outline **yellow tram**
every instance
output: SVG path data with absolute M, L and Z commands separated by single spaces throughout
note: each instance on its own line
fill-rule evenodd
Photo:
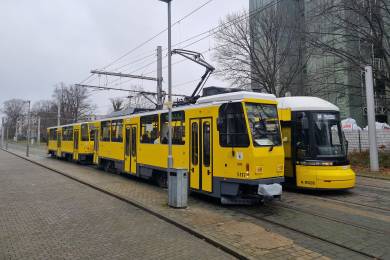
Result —
M 92 162 L 94 151 L 94 137 L 96 122 L 89 122 L 87 123 L 77 123 L 55 127 L 51 127 L 47 129 L 48 137 L 48 153 L 53 156 L 81 162 Z
M 277 99 L 285 152 L 285 174 L 286 184 L 292 184 L 299 188 L 320 189 L 346 189 L 353 188 L 355 184 L 355 174 L 351 168 L 347 156 L 347 143 L 341 129 L 340 122 L 339 108 L 336 106 L 322 99 L 315 97 L 286 97 Z
M 187 105 L 173 108 L 172 116 L 173 168 L 182 169 L 187 169 L 189 173 L 189 190 L 220 198 L 223 203 L 234 202 L 236 199 L 274 197 L 282 195 L 280 183 L 284 181 L 284 151 L 282 143 L 275 95 L 240 91 L 209 96 L 199 98 L 195 104 Z M 93 162 L 101 168 L 112 170 L 144 178 L 151 178 L 156 180 L 163 186 L 167 179 L 168 131 L 168 113 L 165 109 L 156 111 L 100 120 L 94 124 Z M 54 150 L 54 142 L 49 141 L 49 154 Z M 57 129 L 57 134 L 70 126 L 61 126 L 61 130 Z

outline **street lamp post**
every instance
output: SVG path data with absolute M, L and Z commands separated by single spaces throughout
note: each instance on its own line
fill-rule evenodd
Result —
M 168 4 L 168 172 L 170 172 L 173 167 L 172 145 L 172 71 L 171 50 L 171 0 L 159 0 Z
M 373 173 L 379 171 L 378 151 L 377 144 L 376 136 L 375 109 L 375 102 L 373 86 L 373 75 L 371 66 L 365 66 L 364 71 L 365 69 L 366 87 L 366 96 L 367 110 L 368 132 L 369 140 L 370 162 L 370 168 Z
M 4 139 L 5 131 L 4 126 L 5 128 L 4 118 L 2 118 L 2 123 L 1 130 L 2 128 L 1 137 L 1 148 L 4 149 Z
M 30 109 L 31 101 L 29 100 L 25 102 L 29 103 L 28 104 L 28 112 L 27 117 L 28 117 L 27 121 L 28 119 L 27 137 L 26 155 L 28 158 L 29 156 L 29 151 L 30 135 Z

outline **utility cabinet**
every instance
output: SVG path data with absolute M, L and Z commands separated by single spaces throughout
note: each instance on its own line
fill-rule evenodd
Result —
M 175 208 L 185 208 L 187 207 L 188 197 L 188 171 L 185 169 L 172 169 L 168 174 L 168 205 Z

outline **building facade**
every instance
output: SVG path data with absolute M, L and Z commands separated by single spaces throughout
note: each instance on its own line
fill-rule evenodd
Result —
M 336 53 L 327 51 L 327 47 L 336 50 L 345 50 L 355 56 L 366 57 L 366 61 L 379 69 L 382 62 L 381 53 L 375 50 L 373 46 L 353 35 L 355 31 L 351 30 L 348 25 L 336 27 L 333 21 L 327 16 L 318 15 L 319 4 L 325 4 L 327 0 L 322 1 L 302 0 L 279 0 L 275 7 L 279 15 L 286 18 L 288 22 L 287 30 L 294 30 L 296 37 L 290 39 L 295 43 L 291 46 L 304 46 L 304 51 L 299 52 L 300 60 L 307 62 L 305 68 L 298 79 L 292 87 L 291 95 L 310 95 L 323 98 L 339 106 L 342 119 L 350 117 L 355 119 L 360 126 L 366 126 L 366 108 L 364 76 L 360 65 L 341 58 Z M 390 122 L 390 117 L 390 93 L 386 90 L 385 81 L 376 76 L 375 85 L 376 120 L 380 122 Z M 249 0 L 251 19 L 256 19 L 262 14 L 260 10 L 275 1 L 271 0 Z M 352 14 L 344 11 L 337 14 L 344 19 L 359 19 Z M 296 62 L 297 57 L 288 57 L 284 70 L 288 70 L 291 62 Z M 313 41 L 327 44 L 322 46 L 312 44 Z M 279 76 L 283 79 L 283 72 Z

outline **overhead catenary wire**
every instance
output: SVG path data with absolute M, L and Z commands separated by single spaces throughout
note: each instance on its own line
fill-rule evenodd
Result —
M 276 5 L 281 1 L 284 1 L 282 0 L 275 0 L 262 7 L 260 7 L 247 14 L 243 14 L 232 20 L 221 24 L 201 33 L 197 34 L 186 39 L 180 42 L 173 44 L 173 47 L 175 47 L 182 44 L 194 39 L 196 39 L 195 41 L 191 42 L 181 48 L 186 48 L 204 40 L 214 35 L 220 31 L 229 27 L 235 24 L 236 23 L 248 18 Z M 154 62 L 152 62 L 146 65 L 145 65 L 140 68 L 135 70 L 136 71 L 142 70 L 143 69 L 154 64 Z M 120 79 L 117 79 L 111 82 L 109 83 L 112 84 L 118 81 Z M 132 80 L 128 80 L 118 84 L 123 84 L 128 82 Z M 147 75 L 152 72 L 148 72 L 143 75 Z M 215 49 L 217 48 L 211 48 L 213 49 L 209 49 L 209 51 Z M 197 38 L 201 36 L 204 36 L 198 39 Z M 164 60 L 167 57 L 163 57 Z M 166 49 L 165 47 L 164 52 Z M 152 71 L 155 72 L 155 70 Z
M 137 50 L 145 45 L 158 37 L 168 30 L 168 28 L 165 28 L 165 29 L 159 32 L 153 36 L 135 47 L 129 51 L 128 51 L 105 66 L 100 69 L 102 70 L 106 69 L 125 57 Z M 172 28 L 173 27 L 175 26 L 184 20 L 191 16 L 204 7 L 210 3 L 214 1 L 215 0 L 209 0 L 204 3 L 187 14 L 172 24 Z
M 177 46 L 190 41 L 196 39 L 195 41 L 191 42 L 181 48 L 186 48 L 193 45 L 214 35 L 220 31 L 229 27 L 236 23 L 248 18 L 276 5 L 283 0 L 275 0 L 270 2 L 266 5 L 258 8 L 248 13 L 239 16 L 234 19 L 218 25 L 208 30 L 190 37 L 184 40 L 177 43 L 173 44 L 173 47 Z M 183 20 L 191 15 L 212 1 L 212 0 L 205 3 L 179 20 L 174 23 L 174 25 L 178 24 Z M 132 72 L 136 72 L 148 67 L 156 63 L 153 61 L 137 69 Z M 114 86 L 122 85 L 131 81 L 131 79 L 129 80 L 117 83 Z M 107 81 L 106 86 L 110 85 L 122 79 L 121 78 L 113 80 L 109 84 Z M 156 71 L 155 69 L 151 72 L 144 73 L 141 75 L 147 75 L 151 73 Z M 104 69 L 114 64 L 113 61 L 112 63 L 102 68 Z M 209 48 L 207 52 L 217 48 L 218 47 Z M 172 65 L 184 62 L 184 60 L 180 60 L 182 61 L 177 62 Z M 157 34 L 155 38 L 150 38 L 149 40 L 157 38 Z M 91 74 L 87 79 L 92 78 Z M 129 53 L 134 51 L 137 49 L 133 49 Z M 164 29 L 166 30 L 159 32 L 162 33 L 168 29 Z M 123 57 L 128 56 L 126 55 L 122 55 Z M 149 56 L 154 55 L 153 53 Z M 116 60 L 120 60 L 119 58 Z M 166 57 L 162 58 L 165 59 Z M 162 68 L 165 69 L 166 67 Z
M 167 28 L 164 29 L 156 34 L 125 53 L 108 64 L 99 69 L 100 70 L 104 70 L 110 67 L 129 55 L 160 36 L 161 35 L 169 29 Z M 173 27 L 180 23 L 194 14 L 215 0 L 208 0 L 196 8 L 194 9 L 172 24 L 172 28 Z M 96 78 L 96 75 L 91 74 L 78 84 L 82 84 L 86 83 L 92 79 L 92 78 Z M 146 58 L 150 57 L 155 54 L 154 53 L 139 59 L 140 60 L 142 60 Z M 120 68 L 120 69 L 129 65 L 132 64 L 131 62 L 130 64 L 126 64 L 121 67 Z
M 221 45 L 223 46 L 218 46 L 211 48 L 209 48 L 199 53 L 205 54 L 211 51 L 219 48 L 226 45 Z M 134 79 L 129 79 L 115 84 L 112 86 L 118 86 L 124 84 L 125 84 L 132 81 Z M 184 58 L 172 63 L 172 66 L 174 66 L 184 62 L 188 60 Z M 153 70 L 142 74 L 144 75 L 145 76 L 146 76 L 156 72 L 158 70 Z M 121 79 L 116 79 L 109 83 L 107 84 L 112 84 L 120 80 Z M 168 66 L 167 65 L 161 68 L 164 70 L 167 69 Z M 133 73 L 137 71 L 135 71 L 130 72 Z M 177 86 L 177 84 L 173 86 L 173 87 Z

